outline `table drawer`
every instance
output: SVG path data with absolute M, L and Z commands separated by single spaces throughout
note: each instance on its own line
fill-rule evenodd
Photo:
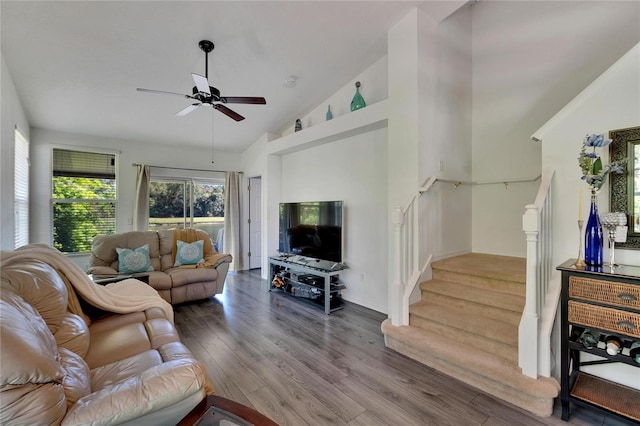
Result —
M 594 327 L 600 329 L 635 337 L 640 338 L 640 313 L 629 312 L 573 301 L 568 301 L 568 319 L 570 323 L 578 324 L 589 327 Z
M 640 286 L 636 285 L 572 276 L 569 279 L 569 297 L 574 298 L 593 301 L 605 304 L 640 310 Z

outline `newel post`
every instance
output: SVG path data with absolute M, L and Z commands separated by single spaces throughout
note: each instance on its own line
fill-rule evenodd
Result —
M 538 239 L 540 220 L 540 215 L 535 205 L 527 205 L 523 218 L 523 230 L 526 235 L 527 258 L 526 265 L 526 298 L 524 312 L 519 327 L 519 343 L 518 347 L 519 361 L 519 365 L 523 374 L 536 379 L 538 374 L 539 338 L 539 318 L 537 294 L 538 277 L 537 276 L 537 266 L 539 262 L 538 255 Z
M 402 323 L 403 284 L 402 279 L 402 230 L 404 223 L 404 215 L 400 207 L 396 206 L 393 211 L 392 218 L 394 227 L 393 248 L 393 281 L 389 289 L 389 295 L 390 305 L 389 314 L 392 325 L 396 326 L 407 325 Z

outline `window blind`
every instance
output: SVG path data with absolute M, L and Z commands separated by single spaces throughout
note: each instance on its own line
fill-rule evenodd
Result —
M 116 159 L 115 154 L 101 153 L 60 149 L 53 149 L 53 198 L 52 203 L 53 233 L 52 238 L 54 247 L 66 253 L 82 253 L 90 251 L 93 238 L 100 234 L 114 234 L 116 229 L 116 177 L 115 173 Z
M 15 215 L 14 230 L 14 244 L 15 248 L 25 245 L 29 243 L 29 143 L 16 127 L 14 135 L 14 208 Z
M 83 177 L 101 178 L 108 179 L 115 179 L 115 154 L 90 152 L 61 149 L 53 149 L 53 168 L 54 176 Z

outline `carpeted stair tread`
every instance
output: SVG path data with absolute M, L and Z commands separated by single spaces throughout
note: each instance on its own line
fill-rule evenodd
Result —
M 482 390 L 493 396 L 512 403 L 540 416 L 549 416 L 553 413 L 554 399 L 559 393 L 559 383 L 553 378 L 540 377 L 536 379 L 523 375 L 518 365 L 518 328 L 525 302 L 526 259 L 520 258 L 471 253 L 432 263 L 432 280 L 421 283 L 421 301 L 409 307 L 409 326 L 394 327 L 388 319 L 382 325 L 386 346 L 409 357 Z
M 410 314 L 410 325 L 417 328 L 423 329 L 427 332 L 437 334 L 446 337 L 453 338 L 467 346 L 470 351 L 478 349 L 495 354 L 496 357 L 500 357 L 509 362 L 518 362 L 518 352 L 517 347 L 494 338 L 476 334 L 460 329 L 451 327 L 450 325 L 423 317 Z
M 516 257 L 500 256 L 478 253 L 470 253 L 434 262 L 431 265 L 433 270 L 439 270 L 464 274 L 470 274 L 479 277 L 508 281 L 524 285 L 526 282 L 526 259 Z
M 444 325 L 451 328 L 451 334 L 462 333 L 466 333 L 482 337 L 488 340 L 493 340 L 507 346 L 517 347 L 518 343 L 518 329 L 517 325 L 512 324 L 476 315 L 468 314 L 463 310 L 453 309 L 423 300 L 410 306 L 410 324 L 412 324 L 411 317 L 419 317 L 426 320 Z
M 521 315 L 525 306 L 524 286 L 521 295 L 517 295 L 499 292 L 489 291 L 473 286 L 452 282 L 434 279 L 420 284 L 421 291 L 428 293 L 434 293 L 454 299 L 459 299 L 478 304 L 485 305 L 510 311 L 516 312 Z
M 502 280 L 474 275 L 470 272 L 462 273 L 442 270 L 434 269 L 432 275 L 432 279 L 436 279 L 449 282 L 454 282 L 462 284 L 492 291 L 516 295 L 521 295 L 523 291 L 524 285 L 518 282 Z
M 535 379 L 522 375 L 516 362 L 510 362 L 480 349 L 470 348 L 462 342 L 412 326 L 394 327 L 389 320 L 385 320 L 381 326 L 388 347 L 495 396 L 541 416 L 549 416 L 553 411 L 553 399 L 558 395 L 559 385 L 556 379 L 543 377 Z

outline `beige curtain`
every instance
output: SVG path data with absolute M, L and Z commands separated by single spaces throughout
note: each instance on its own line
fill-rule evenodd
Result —
M 240 172 L 227 172 L 225 182 L 224 229 L 223 252 L 232 255 L 233 261 L 230 265 L 230 270 L 237 271 L 242 270 L 242 262 L 240 242 L 240 230 L 241 226 L 240 213 Z
M 149 227 L 149 193 L 150 171 L 150 167 L 140 164 L 137 165 L 136 188 L 136 198 L 134 208 L 134 230 L 143 231 L 147 231 Z

